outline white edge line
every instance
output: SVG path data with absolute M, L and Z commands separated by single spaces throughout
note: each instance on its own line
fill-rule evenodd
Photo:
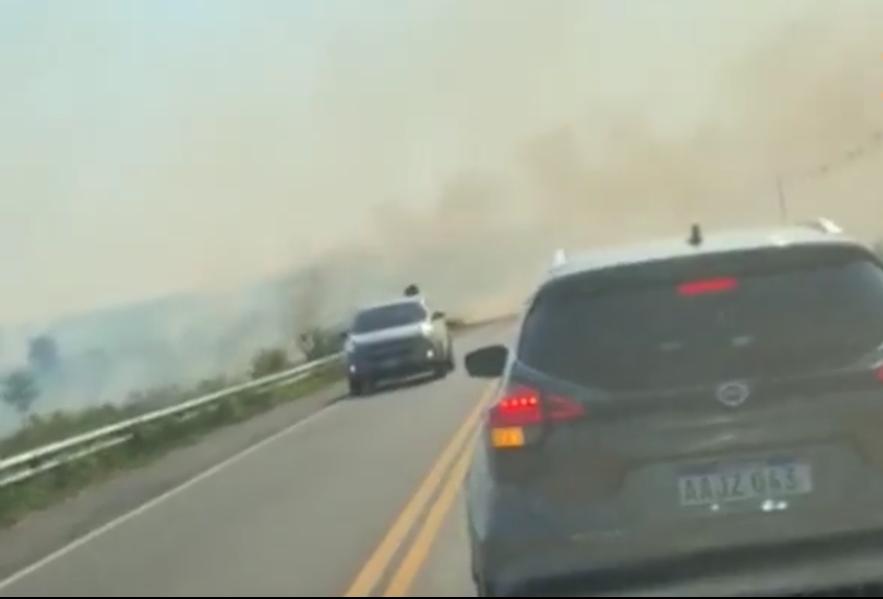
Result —
M 87 533 L 0 581 L 0 592 L 40 569 L 106 533 L 215 474 L 287 435 L 311 421 L 326 413 L 333 403 L 285 428 L 231 456 L 174 487 Z

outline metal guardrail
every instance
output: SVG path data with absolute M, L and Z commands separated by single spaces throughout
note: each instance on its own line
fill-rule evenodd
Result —
M 343 354 L 336 354 L 319 360 L 301 365 L 292 369 L 221 390 L 91 431 L 52 443 L 0 460 L 0 488 L 20 482 L 63 465 L 95 454 L 128 441 L 132 438 L 137 427 L 160 420 L 172 418 L 184 418 L 195 412 L 215 406 L 219 402 L 244 391 L 267 390 L 303 379 L 319 368 L 339 360 Z

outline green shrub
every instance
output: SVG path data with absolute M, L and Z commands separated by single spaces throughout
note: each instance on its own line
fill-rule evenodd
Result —
M 291 367 L 287 354 L 283 349 L 273 348 L 275 349 L 266 349 L 259 351 L 252 361 L 251 375 L 253 379 L 257 379 L 286 370 Z

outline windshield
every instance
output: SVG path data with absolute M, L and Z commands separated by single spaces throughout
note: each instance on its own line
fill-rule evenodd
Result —
M 362 311 L 356 317 L 352 329 L 353 333 L 365 333 L 417 323 L 426 319 L 428 312 L 418 303 L 403 303 Z
M 598 274 L 577 275 L 553 284 L 539 295 L 526 319 L 518 356 L 529 366 L 583 385 L 615 390 L 649 390 L 746 378 L 791 376 L 844 367 L 876 351 L 883 341 L 883 272 L 875 261 L 849 250 L 800 250 L 780 252 L 757 252 L 702 260 L 684 259 L 665 264 L 625 267 Z
M 883 0 L 0 0 L 0 596 L 681 596 L 883 596 Z

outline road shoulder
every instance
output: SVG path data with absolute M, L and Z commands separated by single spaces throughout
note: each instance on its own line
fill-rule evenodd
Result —
M 336 384 L 308 396 L 281 405 L 246 421 L 212 431 L 193 444 L 174 449 L 154 463 L 119 473 L 107 480 L 90 486 L 73 496 L 42 511 L 31 514 L 10 528 L 0 530 L 0 581 L 63 546 L 182 484 L 212 467 L 312 415 L 345 396 L 344 384 Z

